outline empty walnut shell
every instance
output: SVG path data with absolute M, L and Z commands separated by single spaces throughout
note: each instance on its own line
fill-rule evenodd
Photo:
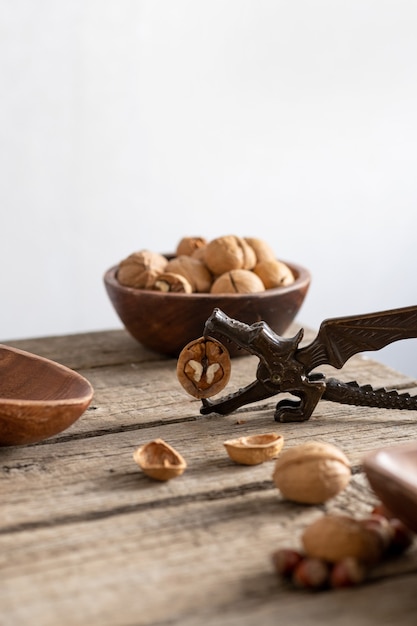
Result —
M 284 437 L 274 432 L 256 435 L 244 436 L 239 438 L 227 440 L 223 443 L 230 458 L 238 464 L 249 465 L 253 465 L 260 464 L 266 461 L 276 458 L 280 452 L 284 444 Z
M 135 461 L 143 471 L 146 474 L 154 479 L 161 481 L 166 481 L 181 475 L 185 470 L 187 466 L 185 459 L 171 446 L 161 439 L 156 439 L 147 443 L 135 450 L 133 457 Z
M 276 486 L 281 492 L 284 498 L 296 502 L 308 504 L 316 504 L 323 503 L 336 495 L 348 485 L 351 477 L 351 469 L 349 460 L 339 448 L 331 444 L 315 441 L 310 441 L 290 448 L 281 454 L 276 462 L 273 474 L 273 480 Z

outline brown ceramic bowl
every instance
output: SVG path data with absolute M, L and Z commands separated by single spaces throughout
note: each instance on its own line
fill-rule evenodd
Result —
M 90 383 L 78 373 L 51 360 L 11 347 L 0 345 L 0 446 L 20 445 L 34 443 L 50 437 L 64 430 L 74 423 L 88 407 L 93 396 L 93 389 Z
M 204 325 L 216 306 L 233 318 L 248 324 L 263 320 L 278 334 L 282 335 L 293 321 L 303 302 L 309 287 L 311 278 L 310 272 L 302 266 L 286 261 L 297 279 L 289 286 L 271 289 L 255 294 L 220 294 L 198 293 L 189 294 L 143 290 L 122 286 L 117 279 L 117 266 L 112 267 L 104 274 L 104 283 L 111 302 L 128 332 L 139 342 L 149 349 L 168 356 L 177 357 L 187 343 L 203 335 Z M 230 347 L 231 356 L 241 355 L 242 352 Z

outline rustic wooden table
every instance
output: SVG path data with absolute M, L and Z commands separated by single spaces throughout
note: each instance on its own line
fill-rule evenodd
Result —
M 76 626 L 167 626 L 171 624 L 217 626 L 286 624 L 372 625 L 415 624 L 417 619 L 417 551 L 413 547 L 400 559 L 375 567 L 366 583 L 352 590 L 309 592 L 295 590 L 279 581 L 272 569 L 270 554 L 279 547 L 298 544 L 301 531 L 311 521 L 329 511 L 365 516 L 376 503 L 360 464 L 367 451 L 417 438 L 417 413 L 342 406 L 322 401 L 308 423 L 277 425 L 273 420 L 274 399 L 246 407 L 227 417 L 199 415 L 200 403 L 186 394 L 176 380 L 175 361 L 146 351 L 122 330 L 65 336 L 10 342 L 14 346 L 57 361 L 81 372 L 96 390 L 90 409 L 70 429 L 46 441 L 31 446 L 0 448 L 2 513 L 0 525 L 0 625 Z M 333 443 L 343 449 L 353 464 L 353 477 L 347 489 L 323 506 L 296 505 L 283 500 L 271 479 L 274 461 L 253 467 L 236 466 L 226 455 L 222 441 L 235 436 L 267 432 L 275 429 L 284 435 L 286 448 L 311 439 Z M 144 476 L 131 457 L 136 447 L 160 436 L 184 455 L 189 467 L 182 476 L 164 484 Z M 354 356 L 337 375 L 344 379 L 415 391 L 416 382 L 372 360 Z M 253 356 L 234 360 L 230 387 L 245 385 L 254 378 L 257 361 Z

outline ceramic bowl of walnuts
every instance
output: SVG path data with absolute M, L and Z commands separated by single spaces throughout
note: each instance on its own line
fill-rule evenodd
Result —
M 128 332 L 139 342 L 149 349 L 176 358 L 187 343 L 202 335 L 205 322 L 217 306 L 231 317 L 248 324 L 263 320 L 278 334 L 283 335 L 296 316 L 305 298 L 310 284 L 311 276 L 307 269 L 295 263 L 279 260 L 270 246 L 262 239 L 229 235 L 209 240 L 199 237 L 184 237 L 178 244 L 174 253 L 165 254 L 145 249 L 134 252 L 105 272 L 104 279 L 105 288 L 117 313 Z M 231 357 L 242 354 L 230 346 Z

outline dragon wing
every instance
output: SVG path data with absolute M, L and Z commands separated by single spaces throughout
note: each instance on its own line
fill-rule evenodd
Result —
M 378 350 L 393 342 L 404 339 L 417 337 L 417 305 L 404 308 L 355 316 L 328 319 L 323 321 L 316 337 L 309 345 L 298 349 L 295 353 L 295 359 L 305 365 L 307 373 L 322 364 L 328 364 L 340 369 L 350 357 L 360 352 Z

